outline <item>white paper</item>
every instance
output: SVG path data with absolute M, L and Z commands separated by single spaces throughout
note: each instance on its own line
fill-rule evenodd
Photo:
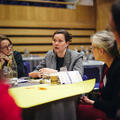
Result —
M 79 72 L 77 71 L 65 71 L 67 72 L 63 71 L 61 72 L 59 72 L 57 73 L 60 81 L 62 85 L 63 84 L 69 84 L 77 82 L 79 82 L 83 81 L 81 76 Z
M 77 71 L 69 71 L 68 73 L 72 81 L 72 83 L 79 82 L 83 81 L 81 76 L 79 72 Z

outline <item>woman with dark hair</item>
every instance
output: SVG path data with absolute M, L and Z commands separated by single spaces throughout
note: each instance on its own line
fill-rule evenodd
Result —
M 2 70 L 0 70 L 0 120 L 21 120 L 21 110 L 16 104 L 12 97 L 9 95 L 8 90 L 9 87 L 8 84 L 4 83 L 6 82 L 4 74 Z
M 8 64 L 12 64 L 11 57 L 13 53 L 13 56 L 15 60 L 17 67 L 18 76 L 16 77 L 20 77 L 24 76 L 23 67 L 23 62 L 22 57 L 20 53 L 16 51 L 13 51 L 13 45 L 10 39 L 3 35 L 0 35 L 0 69 L 3 69 L 5 65 L 6 67 Z
M 87 97 L 88 96 L 81 97 L 80 101 L 81 101 L 82 104 L 79 104 L 78 111 L 78 116 L 79 120 L 113 120 L 116 116 L 116 111 L 117 111 L 119 107 L 120 97 L 120 62 L 119 53 L 117 50 L 116 42 L 112 32 L 104 31 L 100 31 L 102 32 L 98 32 L 91 37 L 93 52 L 94 56 L 96 60 L 103 61 L 106 65 L 107 66 L 104 71 L 100 85 L 99 94 L 96 100 L 92 100 Z
M 42 74 L 47 72 L 48 73 L 54 73 L 58 71 L 61 71 L 62 69 L 70 71 L 74 71 L 75 70 L 79 71 L 80 74 L 83 75 L 82 59 L 82 55 L 79 53 L 75 51 L 68 49 L 68 47 L 71 41 L 72 37 L 71 33 L 70 35 L 66 30 L 57 30 L 53 35 L 52 40 L 53 50 L 48 51 L 48 52 L 45 57 L 36 68 L 37 71 L 40 71 L 39 73 L 37 72 L 36 73 L 34 72 L 29 73 L 29 76 L 32 77 L 40 77 L 41 75 Z

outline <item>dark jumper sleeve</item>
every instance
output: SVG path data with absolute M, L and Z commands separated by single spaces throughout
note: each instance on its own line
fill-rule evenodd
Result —
M 18 77 L 19 78 L 24 76 L 24 67 L 22 57 L 20 53 L 16 51 L 14 51 L 14 57 L 17 65 Z

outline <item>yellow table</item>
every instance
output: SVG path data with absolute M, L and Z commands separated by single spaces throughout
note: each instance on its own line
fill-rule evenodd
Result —
M 22 108 L 28 108 L 36 106 L 47 103 L 58 100 L 71 97 L 86 93 L 89 93 L 94 87 L 95 83 L 95 79 L 90 79 L 92 80 L 89 80 L 77 83 L 72 84 L 60 85 L 47 86 L 43 85 L 37 85 L 25 87 L 11 88 L 10 87 L 9 92 L 11 95 L 15 100 L 18 106 L 20 106 Z

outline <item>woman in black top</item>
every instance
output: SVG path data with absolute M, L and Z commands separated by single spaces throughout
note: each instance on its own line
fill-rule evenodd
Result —
M 100 84 L 100 92 L 97 99 L 96 100 L 92 100 L 87 97 L 88 96 L 81 97 L 80 101 L 81 101 L 82 104 L 79 105 L 78 114 L 79 120 L 94 120 L 98 119 L 103 120 L 109 120 L 111 117 L 112 119 L 116 117 L 116 112 L 119 107 L 120 97 L 120 61 L 119 54 L 117 50 L 116 42 L 114 38 L 112 33 L 107 31 L 101 31 L 92 36 L 92 39 L 91 37 L 92 43 L 93 53 L 96 60 L 100 60 L 106 63 L 107 67 L 108 67 L 104 73 L 105 73 L 103 79 L 103 84 Z

